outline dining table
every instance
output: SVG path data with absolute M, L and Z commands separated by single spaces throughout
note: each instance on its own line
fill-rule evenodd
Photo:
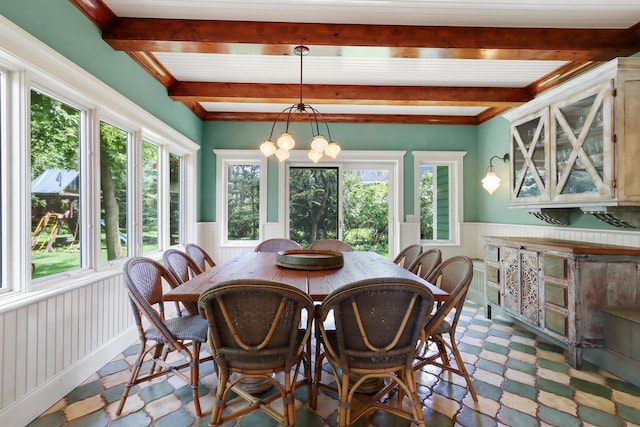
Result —
M 436 302 L 446 301 L 450 294 L 388 259 L 374 252 L 358 251 L 342 252 L 343 262 L 342 267 L 317 270 L 297 269 L 278 265 L 276 252 L 244 252 L 234 255 L 222 263 L 194 277 L 175 288 L 164 293 L 164 300 L 169 301 L 192 302 L 197 303 L 200 295 L 213 286 L 227 280 L 248 279 L 258 279 L 275 281 L 288 284 L 309 294 L 314 301 L 320 302 L 333 291 L 351 282 L 379 277 L 392 277 L 409 278 L 424 284 L 432 293 Z

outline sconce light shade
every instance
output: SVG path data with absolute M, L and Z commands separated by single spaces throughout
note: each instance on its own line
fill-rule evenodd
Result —
M 483 188 L 491 195 L 500 187 L 501 180 L 494 171 L 489 171 L 483 179 L 481 180 Z
M 485 177 L 481 181 L 483 188 L 491 195 L 500 187 L 501 180 L 496 174 L 493 169 L 492 163 L 493 159 L 501 159 L 504 163 L 508 163 L 510 159 L 509 153 L 507 153 L 503 156 L 494 156 L 490 158 L 489 166 Z

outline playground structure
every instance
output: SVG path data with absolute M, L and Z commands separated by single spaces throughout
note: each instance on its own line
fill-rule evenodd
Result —
M 55 252 L 54 245 L 59 234 L 64 226 L 68 227 L 71 237 L 66 238 L 68 242 L 76 242 L 78 237 L 78 218 L 74 211 L 74 206 L 79 197 L 78 193 L 79 185 L 77 171 L 58 169 L 48 169 L 32 181 L 32 196 L 40 202 L 32 205 L 32 250 L 37 251 L 45 250 L 49 252 Z
M 77 241 L 78 221 L 73 215 L 73 211 L 72 208 L 63 214 L 48 212 L 40 218 L 40 220 L 33 232 L 31 249 L 39 251 L 44 249 L 48 252 L 55 252 L 53 246 L 56 240 L 58 234 L 63 225 L 68 222 L 69 227 L 73 232 L 73 236 L 70 241 Z

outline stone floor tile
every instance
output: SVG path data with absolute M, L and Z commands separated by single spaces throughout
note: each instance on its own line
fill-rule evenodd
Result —
M 609 399 L 612 393 L 611 389 L 599 383 L 595 383 L 590 381 L 580 379 L 575 377 L 571 379 L 570 385 L 577 390 Z
M 539 389 L 546 392 L 570 399 L 572 399 L 574 394 L 574 390 L 567 385 L 563 384 L 550 380 L 538 377 L 537 384 Z
M 591 407 L 585 406 L 580 406 L 578 413 L 581 419 L 589 421 L 583 423 L 583 427 L 591 426 L 608 427 L 623 427 L 625 424 L 625 422 L 609 413 L 603 412 Z
M 504 406 L 499 412 L 497 418 L 502 424 L 500 425 L 511 427 L 538 427 L 538 420 L 534 417 L 530 415 L 512 408 Z
M 101 382 L 104 388 L 107 389 L 116 386 L 120 384 L 127 383 L 131 375 L 131 372 L 124 370 L 126 371 L 121 371 L 101 378 Z
M 617 390 L 612 390 L 612 394 L 611 397 L 612 401 L 631 407 L 638 408 L 640 414 L 640 396 L 633 395 Z
M 538 417 L 540 421 L 545 421 L 540 425 L 545 425 L 559 427 L 581 427 L 581 420 L 575 416 L 559 410 L 541 405 L 538 411 Z
M 507 369 L 505 373 L 505 378 L 525 384 L 532 387 L 536 385 L 536 376 L 520 371 L 512 369 Z
M 577 390 L 574 398 L 577 403 L 609 414 L 615 414 L 615 403 L 607 398 L 602 397 L 591 394 L 578 390 Z
M 455 426 L 466 427 L 496 427 L 496 420 L 492 417 L 477 411 L 475 411 L 467 407 L 463 407 L 456 417 L 456 422 Z
M 536 351 L 538 358 L 558 362 L 563 364 L 566 363 L 566 358 L 564 354 L 551 351 L 545 350 L 539 347 L 538 347 Z
M 103 408 L 104 404 L 104 400 L 102 399 L 101 395 L 97 395 L 72 403 L 65 407 L 63 411 L 65 417 L 67 421 L 71 421 Z
M 453 399 L 448 398 L 438 394 L 434 394 L 424 402 L 425 406 L 435 411 L 452 419 L 459 410 L 460 410 L 461 406 L 460 402 Z
M 155 421 L 154 427 L 190 427 L 194 422 L 195 420 L 184 408 L 170 413 Z
M 546 379 L 560 384 L 569 385 L 571 381 L 571 377 L 567 374 L 565 374 L 555 371 L 543 368 L 538 368 L 537 372 L 537 376 L 540 378 Z
M 130 394 L 127 398 L 124 405 L 121 416 L 125 416 L 125 415 L 139 411 L 144 408 L 145 402 L 136 394 Z M 106 411 L 109 415 L 111 419 L 116 419 L 119 417 L 115 414 L 119 405 L 119 400 L 106 406 Z
M 537 389 L 532 385 L 523 384 L 522 382 L 507 379 L 503 386 L 504 391 L 506 391 L 520 396 L 531 400 L 535 400 L 538 394 Z
M 485 349 L 480 353 L 479 357 L 485 359 L 501 364 L 505 364 L 508 359 L 509 358 L 505 355 L 493 352 L 494 351 L 489 351 Z
M 475 411 L 479 412 L 492 418 L 495 418 L 500 408 L 500 404 L 498 401 L 490 399 L 480 395 L 478 397 L 478 402 L 473 401 L 471 394 L 468 394 L 463 401 L 463 404 L 467 407 Z
M 182 407 L 182 401 L 173 395 L 169 395 L 161 398 L 148 403 L 145 405 L 145 409 L 155 421 L 162 417 L 172 412 L 176 411 Z
M 510 340 L 507 338 L 500 337 L 496 336 L 491 336 L 491 335 L 486 338 L 486 342 L 490 342 L 496 344 L 506 347 L 508 347 Z
M 524 362 L 531 364 L 535 364 L 538 360 L 536 356 L 535 355 L 520 351 L 516 349 L 511 349 L 508 354 L 509 358 L 515 359 Z
M 569 372 L 568 372 L 571 377 L 579 379 L 593 383 L 602 385 L 606 385 L 606 379 L 600 375 L 598 373 L 584 370 L 580 370 L 569 368 Z
M 577 416 L 578 404 L 574 401 L 568 398 L 559 396 L 555 394 L 544 391 L 540 391 L 538 396 L 538 400 L 540 404 L 553 409 L 564 412 L 573 416 Z
M 467 329 L 472 330 L 478 331 L 479 332 L 486 333 L 489 331 L 489 327 L 481 325 L 480 325 L 473 324 L 469 325 Z
M 110 421 L 107 416 L 105 412 L 101 411 L 97 411 L 68 422 L 65 427 L 107 427 L 110 425 Z
M 537 342 L 536 339 L 528 337 L 516 335 L 511 336 L 511 341 L 515 343 L 519 343 L 525 345 L 533 347 L 535 347 Z
M 489 383 L 497 387 L 501 387 L 504 380 L 503 376 L 490 372 L 481 369 L 477 369 L 474 374 L 474 379 L 477 380 Z
M 485 341 L 481 338 L 477 338 L 469 336 L 465 336 L 460 339 L 459 343 L 464 343 L 478 347 L 482 347 Z
M 68 405 L 66 398 L 63 398 L 57 402 L 44 412 L 41 416 L 43 415 L 47 415 L 56 412 L 61 411 L 61 410 Z
M 535 418 L 537 413 L 538 405 L 536 401 L 528 399 L 524 397 L 508 392 L 504 392 L 500 400 L 502 405 L 519 411 L 520 412 L 527 414 Z

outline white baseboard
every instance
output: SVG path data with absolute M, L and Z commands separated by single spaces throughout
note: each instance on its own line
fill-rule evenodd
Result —
M 137 329 L 133 326 L 116 337 L 54 377 L 46 383 L 29 392 L 0 411 L 0 417 L 3 426 L 25 426 L 36 418 L 69 393 L 86 379 L 95 373 L 135 341 L 138 336 Z

